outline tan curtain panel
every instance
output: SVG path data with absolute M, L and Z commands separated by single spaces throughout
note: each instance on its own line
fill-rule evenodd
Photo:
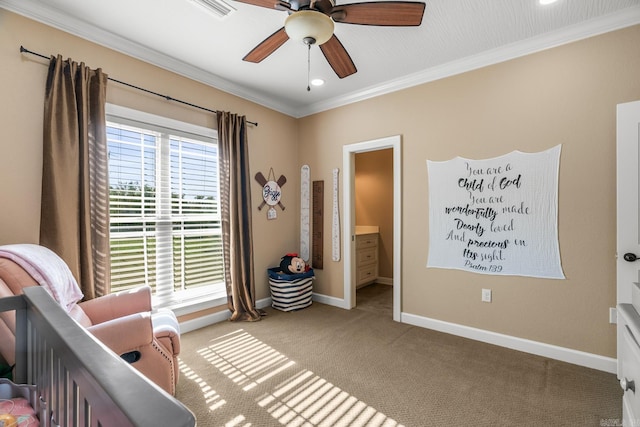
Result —
M 225 112 L 218 112 L 217 117 L 219 153 L 221 206 L 225 277 L 228 301 L 228 307 L 232 314 L 230 320 L 256 321 L 261 319 L 262 311 L 255 309 L 255 281 L 252 236 L 252 225 L 249 159 L 245 117 Z
M 86 300 L 109 293 L 109 192 L 108 183 L 105 103 L 108 76 L 99 69 L 93 70 L 70 60 L 65 60 L 59 55 L 51 58 L 46 85 L 44 115 L 42 197 L 41 213 L 40 244 L 56 252 L 68 265 L 80 285 Z

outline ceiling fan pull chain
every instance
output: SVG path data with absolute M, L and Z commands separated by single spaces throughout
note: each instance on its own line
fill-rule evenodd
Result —
M 308 80 L 307 91 L 310 91 L 310 54 L 311 44 L 307 44 L 308 48 Z

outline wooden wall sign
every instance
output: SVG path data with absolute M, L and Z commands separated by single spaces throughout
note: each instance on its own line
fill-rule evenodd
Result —
M 335 168 L 337 169 L 333 169 L 333 184 L 332 199 L 333 203 L 332 214 L 332 261 L 340 261 L 340 229 L 339 216 L 338 193 L 339 185 L 338 181 L 339 169 Z
M 313 181 L 312 196 L 312 267 L 315 269 L 323 269 L 323 215 L 324 193 L 324 181 Z

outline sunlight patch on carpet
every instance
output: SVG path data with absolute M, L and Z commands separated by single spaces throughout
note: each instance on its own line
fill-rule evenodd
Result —
M 244 416 L 240 415 L 230 421 L 226 423 L 224 427 L 236 427 L 241 425 L 246 426 L 251 426 L 251 424 L 249 423 L 242 424 L 246 420 Z
M 230 379 L 239 385 L 243 386 L 243 390 L 247 391 L 294 365 L 295 363 L 272 348 L 256 339 L 244 331 L 239 331 L 220 337 L 207 347 L 197 352 Z
M 196 383 L 200 388 L 206 404 L 211 412 L 223 406 L 227 402 L 214 390 L 188 366 L 183 361 L 179 360 L 179 368 L 182 374 L 188 379 Z
M 303 426 L 327 427 L 332 426 L 402 427 L 402 425 L 307 369 L 302 369 L 278 384 L 269 392 L 265 392 L 256 399 L 257 404 L 281 424 L 292 427 Z M 197 351 L 213 366 L 239 386 L 247 393 L 266 381 L 292 368 L 297 363 L 243 330 L 239 330 L 212 340 L 208 346 Z

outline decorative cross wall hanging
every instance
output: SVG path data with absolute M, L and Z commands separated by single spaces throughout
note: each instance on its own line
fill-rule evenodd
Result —
M 255 178 L 256 180 L 262 187 L 263 202 L 258 206 L 258 210 L 261 210 L 266 205 L 270 206 L 267 212 L 267 219 L 276 219 L 277 215 L 275 208 L 276 204 L 283 210 L 285 210 L 285 206 L 281 202 L 281 188 L 287 181 L 286 177 L 282 174 L 276 182 L 273 168 L 270 168 L 268 179 L 260 172 L 256 173 Z

